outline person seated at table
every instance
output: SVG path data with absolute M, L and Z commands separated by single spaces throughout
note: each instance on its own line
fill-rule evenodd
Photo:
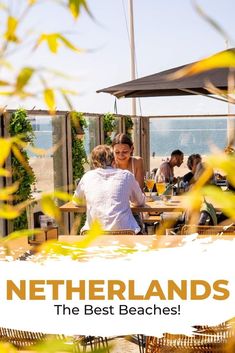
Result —
M 135 177 L 139 184 L 141 189 L 143 190 L 144 186 L 144 175 L 145 175 L 142 157 L 137 156 L 133 156 L 134 147 L 132 141 L 129 137 L 129 136 L 123 133 L 118 133 L 114 138 L 112 142 L 112 147 L 115 159 L 115 166 L 118 168 L 125 170 L 129 170 Z
M 133 216 L 130 206 L 130 202 L 136 206 L 142 206 L 145 202 L 145 197 L 140 188 L 133 174 L 127 170 L 118 169 L 113 167 L 114 163 L 114 155 L 109 146 L 103 145 L 99 145 L 94 148 L 91 154 L 91 162 L 94 169 L 89 171 L 84 174 L 79 183 L 74 194 L 77 200 L 82 200 L 86 205 L 86 221 L 82 230 L 86 230 L 90 229 L 92 222 L 99 219 L 104 230 L 109 230 L 132 229 L 137 235 L 140 231 L 140 228 Z
M 162 163 L 158 169 L 157 173 L 156 174 L 156 182 L 158 182 L 160 178 L 161 179 L 165 182 L 168 182 L 175 183 L 177 179 L 175 178 L 174 173 L 174 168 L 175 166 L 180 167 L 183 162 L 184 158 L 184 154 L 182 151 L 178 150 L 174 150 L 171 154 L 171 156 L 169 160 Z
M 203 160 L 202 159 L 200 154 L 193 154 L 189 156 L 187 161 L 187 165 L 190 171 L 191 172 L 189 172 L 183 176 L 183 181 L 186 183 L 191 183 L 193 179 L 194 175 L 195 174 L 198 163 L 199 163 Z

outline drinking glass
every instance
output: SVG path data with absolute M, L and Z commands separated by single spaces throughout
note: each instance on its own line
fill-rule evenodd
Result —
M 156 179 L 156 188 L 158 193 L 158 197 L 159 195 L 161 200 L 162 198 L 162 196 L 166 189 L 166 184 L 164 176 L 160 175 L 158 175 Z
M 149 201 L 153 201 L 152 195 L 152 191 L 155 184 L 154 176 L 149 172 L 146 172 L 145 180 L 145 184 L 150 194 L 149 195 Z

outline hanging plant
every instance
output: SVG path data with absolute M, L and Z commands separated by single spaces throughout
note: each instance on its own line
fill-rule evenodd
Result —
M 81 128 L 83 131 L 83 137 L 84 135 L 84 129 L 88 127 L 87 121 L 85 120 L 84 115 L 83 113 L 77 112 L 71 112 L 70 114 L 71 124 L 72 146 L 72 160 L 73 180 L 73 184 L 76 185 L 76 183 L 80 180 L 84 173 L 85 173 L 84 164 L 88 162 L 83 140 L 84 139 L 78 136 L 82 136 L 81 132 Z M 81 229 L 85 222 L 85 215 L 84 214 L 81 218 L 81 222 L 77 231 L 79 235 Z
M 130 138 L 133 130 L 133 128 L 134 124 L 130 116 L 126 116 L 125 119 L 125 128 L 126 134 L 130 136 Z
M 19 187 L 15 195 L 15 199 L 14 204 L 17 204 L 29 199 L 32 197 L 32 185 L 35 184 L 36 178 L 34 173 L 32 169 L 29 164 L 29 158 L 28 154 L 25 150 L 21 148 L 20 151 L 27 165 L 27 171 L 24 167 L 13 154 L 11 155 L 12 177 L 12 181 L 13 183 L 17 181 L 19 182 Z M 24 109 L 20 109 L 13 113 L 10 119 L 9 126 L 9 132 L 10 136 L 23 135 L 22 140 L 31 144 L 33 143 L 35 137 L 31 123 L 27 117 L 27 113 Z M 28 229 L 28 224 L 26 210 L 17 218 L 13 220 L 13 230 Z
M 130 116 L 126 116 L 125 119 L 125 127 L 126 131 L 131 130 L 133 130 L 133 126 L 134 124 Z
M 114 130 L 116 126 L 116 123 L 114 115 L 110 113 L 105 113 L 107 114 L 103 115 L 103 124 L 104 136 L 104 140 L 105 144 L 110 145 L 111 145 L 112 141 L 111 138 L 112 133 Z
M 72 145 L 72 157 L 73 179 L 74 184 L 78 178 L 80 180 L 85 171 L 84 169 L 84 165 L 87 161 L 86 151 L 84 146 L 83 139 L 79 138 L 78 137 L 78 130 L 80 134 L 82 128 L 83 132 L 83 136 L 84 134 L 84 129 L 88 126 L 83 114 L 84 113 L 76 112 L 72 112 L 70 113 L 71 123 Z

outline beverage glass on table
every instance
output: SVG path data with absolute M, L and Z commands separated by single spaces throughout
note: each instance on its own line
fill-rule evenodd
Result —
M 162 196 L 165 191 L 166 191 L 166 186 L 165 179 L 162 175 L 158 175 L 160 176 L 157 176 L 156 183 L 156 187 L 158 194 L 158 195 L 160 198 L 161 200 L 162 198 Z
M 153 201 L 152 195 L 152 191 L 155 184 L 155 181 L 153 175 L 151 173 L 147 172 L 146 175 L 145 180 L 145 184 L 150 194 L 149 195 L 148 201 Z

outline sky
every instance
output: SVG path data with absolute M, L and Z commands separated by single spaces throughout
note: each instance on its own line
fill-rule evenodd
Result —
M 84 49 L 83 53 L 77 54 L 61 47 L 57 55 L 50 54 L 45 45 L 34 51 L 25 48 L 13 55 L 12 59 L 16 67 L 26 65 L 47 66 L 70 74 L 74 79 L 63 85 L 68 88 L 79 92 L 79 96 L 73 98 L 74 110 L 93 113 L 99 113 L 114 112 L 115 98 L 109 94 L 101 93 L 97 94 L 96 90 L 130 80 L 130 50 L 128 30 L 128 0 L 86 0 L 94 17 L 92 18 L 83 10 L 79 19 L 75 22 L 64 8 L 57 6 L 52 1 L 46 0 L 36 6 L 22 26 L 22 33 L 27 31 L 27 35 L 31 36 L 34 31 L 54 32 L 59 30 L 70 40 L 79 47 Z M 137 77 L 141 77 L 195 61 L 225 49 L 226 45 L 233 48 L 235 36 L 235 23 L 234 19 L 235 7 L 235 0 L 198 0 L 197 4 L 227 32 L 231 38 L 227 45 L 224 37 L 219 33 L 195 11 L 192 1 L 188 0 L 133 0 L 137 73 Z M 203 97 L 155 97 L 153 98 L 141 98 L 137 103 L 137 114 L 147 115 L 182 114 L 203 114 L 224 113 L 228 111 L 227 104 Z M 7 103 L 9 108 L 16 108 L 22 106 L 28 109 L 45 109 L 45 105 L 42 99 L 28 99 L 22 102 L 16 99 L 10 102 L 2 99 L 2 104 Z M 121 114 L 131 114 L 131 99 L 119 99 L 117 103 L 117 112 Z M 6 2 L 13 4 L 14 10 L 17 14 L 19 4 L 27 0 L 10 0 Z M 62 110 L 67 108 L 64 101 L 60 100 L 56 109 Z M 61 85 L 60 80 L 54 81 L 49 80 L 48 85 Z

